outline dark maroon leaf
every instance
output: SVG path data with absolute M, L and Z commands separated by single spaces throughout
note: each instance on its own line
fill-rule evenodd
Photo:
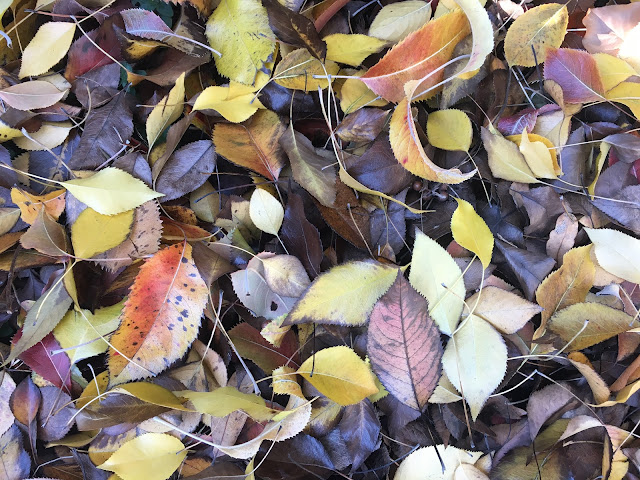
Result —
M 412 288 L 400 271 L 396 281 L 375 305 L 370 317 L 367 350 L 374 371 L 386 389 L 403 403 L 417 410 L 423 410 L 436 386 L 441 374 L 441 360 L 443 353 L 439 330 L 428 314 L 428 308 L 426 300 Z
M 320 271 L 320 266 L 323 256 L 323 251 L 319 233 L 316 227 L 307 220 L 302 199 L 299 195 L 291 193 L 288 197 L 288 201 L 283 221 L 280 232 L 280 236 L 289 253 L 299 258 L 305 269 L 312 279 L 319 275 Z
M 504 257 L 507 264 L 517 279 L 528 300 L 533 300 L 535 291 L 544 278 L 549 274 L 555 265 L 555 260 L 545 255 L 514 247 L 500 240 L 496 240 L 495 244 L 498 250 Z
M 52 332 L 50 333 L 32 347 L 23 352 L 18 358 L 23 361 L 35 372 L 61 389 L 71 392 L 71 364 L 68 356 L 65 352 L 61 351 L 61 346 L 55 338 Z M 19 339 L 22 331 L 19 331 L 14 337 L 14 342 Z
M 377 447 L 381 428 L 380 422 L 372 404 L 367 398 L 357 404 L 345 407 L 342 418 L 338 427 L 343 438 L 349 454 L 351 458 L 351 471 L 353 472 L 357 470 Z
M 269 19 L 269 23 L 271 28 L 279 40 L 283 42 L 297 47 L 306 48 L 315 57 L 322 61 L 324 61 L 326 55 L 327 47 L 325 43 L 320 37 L 312 21 L 306 17 L 298 13 L 294 12 L 276 0 L 263 0 L 263 4 L 267 10 Z
M 216 162 L 216 156 L 213 143 L 209 140 L 201 140 L 189 144 L 175 151 L 165 164 L 157 177 L 155 187 L 157 191 L 166 195 L 159 200 L 166 201 L 175 199 L 192 191 L 202 185 L 213 172 Z
M 261 335 L 259 331 L 244 321 L 228 331 L 229 335 L 239 353 L 243 357 L 251 360 L 266 372 L 270 373 L 275 369 L 284 365 L 296 368 L 299 366 L 300 360 L 298 353 L 298 344 L 296 336 L 291 329 L 284 337 L 280 347 L 276 347 L 270 343 Z

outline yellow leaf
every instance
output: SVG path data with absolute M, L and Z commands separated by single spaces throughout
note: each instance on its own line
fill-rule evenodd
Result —
M 3 235 L 11 230 L 20 218 L 20 209 L 12 208 L 0 208 L 0 235 Z
M 487 11 L 484 7 L 486 0 L 454 0 L 458 7 L 463 11 L 466 16 L 471 28 L 472 38 L 472 48 L 468 62 L 462 69 L 455 74 L 462 80 L 472 78 L 478 71 L 494 48 L 493 33 L 493 26 Z
M 396 278 L 398 270 L 395 266 L 391 266 L 372 261 L 354 261 L 337 266 L 322 274 L 314 281 L 285 319 L 283 325 L 290 325 L 309 322 L 354 326 L 365 324 L 375 303 L 389 288 Z
M 640 240 L 616 230 L 608 229 L 596 229 L 584 228 L 594 245 L 596 258 L 600 266 L 608 272 L 633 283 L 640 283 L 640 266 L 637 259 L 640 258 Z
M 79 200 L 103 215 L 115 215 L 137 207 L 148 201 L 164 195 L 152 190 L 145 184 L 128 173 L 113 167 L 108 167 L 87 178 L 70 180 L 66 182 L 59 182 Z
M 541 312 L 544 308 L 534 303 L 530 302 L 514 293 L 504 290 L 494 286 L 487 286 L 477 293 L 467 299 L 465 307 L 464 314 L 469 314 L 468 306 L 473 309 L 473 313 L 477 316 L 482 318 L 488 322 L 501 332 L 507 334 L 511 334 L 515 333 L 519 330 L 535 315 Z
M 584 376 L 592 391 L 596 404 L 602 403 L 608 400 L 610 395 L 610 390 L 606 383 L 596 371 L 586 356 L 580 352 L 573 352 L 568 355 L 568 359 L 577 370 Z
M 340 100 L 340 105 L 342 110 L 346 115 L 366 106 L 370 107 L 385 106 L 388 102 L 380 97 L 368 88 L 365 83 L 356 78 L 348 78 L 336 80 L 334 87 L 337 96 Z M 361 70 L 352 74 L 355 76 L 360 76 L 364 74 L 366 70 Z M 353 72 L 353 70 L 349 70 L 345 73 Z
M 259 71 L 265 69 L 266 65 L 270 60 L 275 48 L 275 37 L 270 28 L 267 11 L 258 0 L 222 0 L 209 19 L 206 26 L 206 35 L 211 46 L 222 54 L 214 59 L 217 69 L 220 74 L 233 80 L 248 85 L 253 85 Z
M 452 446 L 437 445 L 421 448 L 413 452 L 403 460 L 394 477 L 394 480 L 454 480 L 455 471 L 458 466 L 464 464 L 473 464 L 482 456 L 482 452 L 475 452 L 462 450 Z M 444 464 L 444 470 L 441 464 L 441 460 Z
M 134 211 L 130 210 L 114 215 L 104 215 L 97 212 L 91 208 L 86 208 L 78 217 L 71 227 L 71 238 L 75 256 L 85 259 L 89 258 L 97 254 L 102 253 L 122 243 L 128 237 L 133 221 L 134 215 Z
M 473 420 L 477 418 L 485 402 L 501 382 L 506 372 L 507 360 L 507 348 L 501 335 L 488 322 L 477 316 L 470 314 L 449 341 L 445 349 L 442 360 L 443 368 L 451 382 L 462 395 L 469 405 Z
M 76 408 L 82 408 L 101 394 L 107 391 L 109 380 L 109 373 L 107 369 L 105 371 L 92 378 L 76 401 Z
M 632 317 L 624 312 L 602 304 L 594 303 L 577 303 L 559 311 L 549 320 L 548 329 L 559 336 L 569 344 L 565 348 L 569 351 L 580 350 L 589 347 L 638 326 L 638 322 Z
M 249 208 L 250 218 L 257 227 L 264 232 L 277 236 L 283 221 L 284 215 L 284 210 L 280 202 L 273 197 L 268 191 L 257 187 L 251 197 Z
M 559 48 L 564 40 L 568 23 L 568 11 L 565 4 L 549 3 L 532 8 L 517 18 L 507 31 L 504 46 L 506 59 L 510 66 L 532 67 L 545 61 L 547 47 Z
M 538 183 L 538 182 L 517 145 L 503 137 L 499 132 L 481 127 L 481 136 L 483 143 L 488 155 L 488 163 L 492 173 L 496 177 L 511 181 L 523 183 Z
M 105 462 L 98 466 L 98 468 L 116 473 L 124 480 L 167 480 L 179 467 L 188 453 L 181 441 L 171 435 L 155 433 L 148 433 L 139 436 L 125 443 Z
M 150 150 L 159 137 L 167 127 L 179 118 L 182 113 L 184 107 L 183 105 L 185 93 L 184 81 L 185 77 L 185 72 L 178 77 L 174 86 L 169 92 L 153 109 L 147 118 L 146 129 L 147 140 Z
M 24 136 L 20 130 L 10 127 L 6 124 L 0 120 L 0 143 L 16 138 Z
M 227 120 L 234 123 L 239 123 L 244 121 L 251 117 L 259 108 L 264 108 L 257 98 L 255 88 L 239 84 L 231 81 L 229 87 L 214 86 L 206 88 L 197 98 L 193 108 L 195 110 L 203 110 L 208 109 L 215 110 Z
M 176 392 L 176 394 L 188 399 L 193 405 L 195 409 L 201 413 L 211 415 L 217 417 L 224 417 L 235 411 L 240 410 L 251 416 L 254 420 L 262 422 L 270 420 L 280 412 L 267 407 L 264 399 L 256 395 L 243 393 L 232 387 L 221 387 L 209 392 L 183 391 Z
M 106 352 L 109 347 L 103 337 L 107 337 L 116 330 L 120 322 L 119 316 L 123 306 L 124 301 L 121 302 L 112 306 L 96 309 L 93 314 L 88 310 L 72 310 L 67 313 L 55 328 L 53 332 L 55 337 L 66 352 L 72 364 L 84 359 Z
M 359 66 L 369 55 L 379 52 L 386 46 L 388 42 L 375 37 L 359 34 L 345 34 L 337 33 L 328 36 L 323 39 L 327 45 L 327 50 L 326 59 L 329 60 L 353 66 Z
M 401 41 L 412 32 L 423 26 L 432 16 L 431 2 L 425 2 L 421 0 L 408 0 L 386 5 L 380 10 L 369 27 L 369 35 L 384 40 L 395 43 Z
M 132 396 L 144 402 L 177 410 L 191 412 L 194 410 L 184 407 L 179 398 L 172 392 L 159 385 L 147 382 L 133 382 L 118 386 L 108 392 L 125 394 Z
M 447 251 L 435 241 L 417 229 L 409 279 L 412 286 L 429 301 L 429 313 L 438 326 L 441 332 L 451 336 L 455 329 L 463 309 L 466 292 L 461 270 Z
M 294 395 L 302 399 L 305 399 L 300 386 L 297 380 L 296 370 L 294 368 L 287 366 L 281 366 L 274 370 L 272 374 L 272 386 L 274 393 L 279 394 Z
M 544 308 L 541 324 L 533 338 L 537 338 L 544 332 L 548 319 L 557 311 L 574 304 L 584 302 L 589 291 L 593 286 L 595 275 L 595 266 L 591 260 L 590 253 L 591 245 L 570 249 L 563 257 L 563 263 L 561 267 L 545 278 L 536 291 L 536 299 L 539 305 Z
M 514 135 L 506 137 L 506 139 L 513 142 L 518 146 L 521 153 L 534 176 L 538 178 L 556 179 L 562 172 L 558 164 L 557 157 L 553 143 L 546 138 L 536 134 L 524 132 L 522 135 Z
M 315 92 L 319 88 L 324 89 L 328 87 L 329 83 L 328 75 L 335 75 L 339 72 L 339 67 L 335 62 L 328 60 L 323 64 L 317 59 L 311 56 L 307 49 L 302 48 L 293 51 L 284 57 L 277 65 L 274 72 L 274 79 L 276 83 L 286 88 L 308 92 Z M 314 76 L 320 76 L 325 78 L 314 78 Z
M 306 360 L 300 367 L 297 372 L 325 396 L 337 403 L 344 406 L 358 403 L 368 396 L 379 392 L 375 382 L 375 377 L 370 368 L 351 348 L 344 346 L 337 346 L 320 350 Z
M 19 78 L 38 75 L 46 72 L 61 60 L 66 55 L 73 40 L 76 27 L 75 23 L 71 22 L 47 22 L 41 26 L 23 52 Z
M 64 142 L 74 125 L 69 122 L 53 122 L 49 123 L 43 123 L 39 130 L 28 134 L 30 138 L 23 136 L 14 138 L 13 141 L 18 147 L 24 150 L 35 151 L 49 150 L 58 146 Z
M 637 73 L 632 66 L 622 59 L 605 53 L 596 53 L 592 55 L 594 59 L 603 84 L 605 93 L 631 77 L 637 75 Z
M 629 82 L 624 82 L 609 91 L 605 93 L 605 98 L 610 101 L 621 103 L 629 108 L 636 119 L 640 119 L 640 84 Z
M 19 207 L 23 221 L 29 224 L 33 224 L 37 218 L 42 208 L 54 219 L 57 220 L 65 209 L 65 196 L 66 192 L 63 190 L 58 190 L 42 195 L 34 195 L 14 187 L 11 191 L 11 200 Z
M 452 151 L 468 151 L 471 145 L 473 133 L 471 122 L 469 118 L 464 112 L 454 109 L 436 111 L 430 114 L 427 119 L 427 134 L 430 144 L 437 148 Z
M 484 268 L 488 268 L 491 260 L 494 243 L 494 239 L 492 234 L 485 222 L 475 211 L 471 205 L 464 200 L 456 198 L 458 205 L 451 218 L 451 228 L 454 239 L 458 244 L 476 254 L 482 263 Z

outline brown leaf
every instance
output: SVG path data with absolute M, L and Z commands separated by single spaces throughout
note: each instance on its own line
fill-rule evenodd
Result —
M 299 258 L 309 275 L 312 279 L 319 275 L 320 271 L 320 266 L 323 256 L 323 250 L 319 232 L 317 228 L 307 220 L 302 198 L 298 194 L 290 193 L 288 197 L 288 202 L 285 210 L 284 219 L 280 231 L 280 236 L 289 253 Z

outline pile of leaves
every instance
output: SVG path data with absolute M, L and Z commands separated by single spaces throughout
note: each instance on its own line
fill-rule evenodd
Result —
M 337 479 L 640 479 L 640 321 L 640 133 L 640 3 L 570 0 L 565 4 L 503 0 L 366 1 L 239 0 L 10 0 L 1 2 L 0 89 L 0 477 L 4 479 Z

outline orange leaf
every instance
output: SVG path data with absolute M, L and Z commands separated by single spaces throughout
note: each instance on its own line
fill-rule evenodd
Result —
M 412 173 L 423 178 L 433 181 L 450 184 L 460 183 L 470 178 L 475 174 L 475 170 L 468 173 L 463 173 L 457 169 L 448 170 L 437 166 L 429 159 L 421 145 L 418 137 L 409 102 L 404 97 L 396 108 L 391 119 L 389 136 L 392 149 L 396 158 L 402 166 Z
M 40 210 L 44 207 L 45 211 L 52 217 L 57 220 L 65 208 L 65 190 L 58 190 L 42 195 L 34 195 L 17 188 L 12 188 L 11 193 L 11 199 L 20 209 L 23 221 L 32 225 L 39 215 Z
M 470 33 L 470 27 L 466 17 L 462 11 L 456 10 L 435 20 L 428 22 L 421 28 L 411 34 L 393 48 L 375 65 L 371 68 L 360 78 L 370 89 L 387 100 L 394 102 L 399 102 L 405 97 L 404 86 L 409 80 L 422 80 L 414 91 L 421 92 L 438 84 L 443 80 L 444 72 L 443 65 L 449 61 L 456 45 Z M 433 88 L 425 98 L 432 96 L 438 91 Z
M 148 377 L 164 370 L 173 362 L 183 356 L 189 346 L 196 337 L 208 295 L 208 290 L 193 261 L 191 245 L 178 244 L 159 251 L 142 266 L 131 288 L 130 295 L 120 316 L 121 320 L 120 325 L 112 337 L 108 363 L 112 385 Z

